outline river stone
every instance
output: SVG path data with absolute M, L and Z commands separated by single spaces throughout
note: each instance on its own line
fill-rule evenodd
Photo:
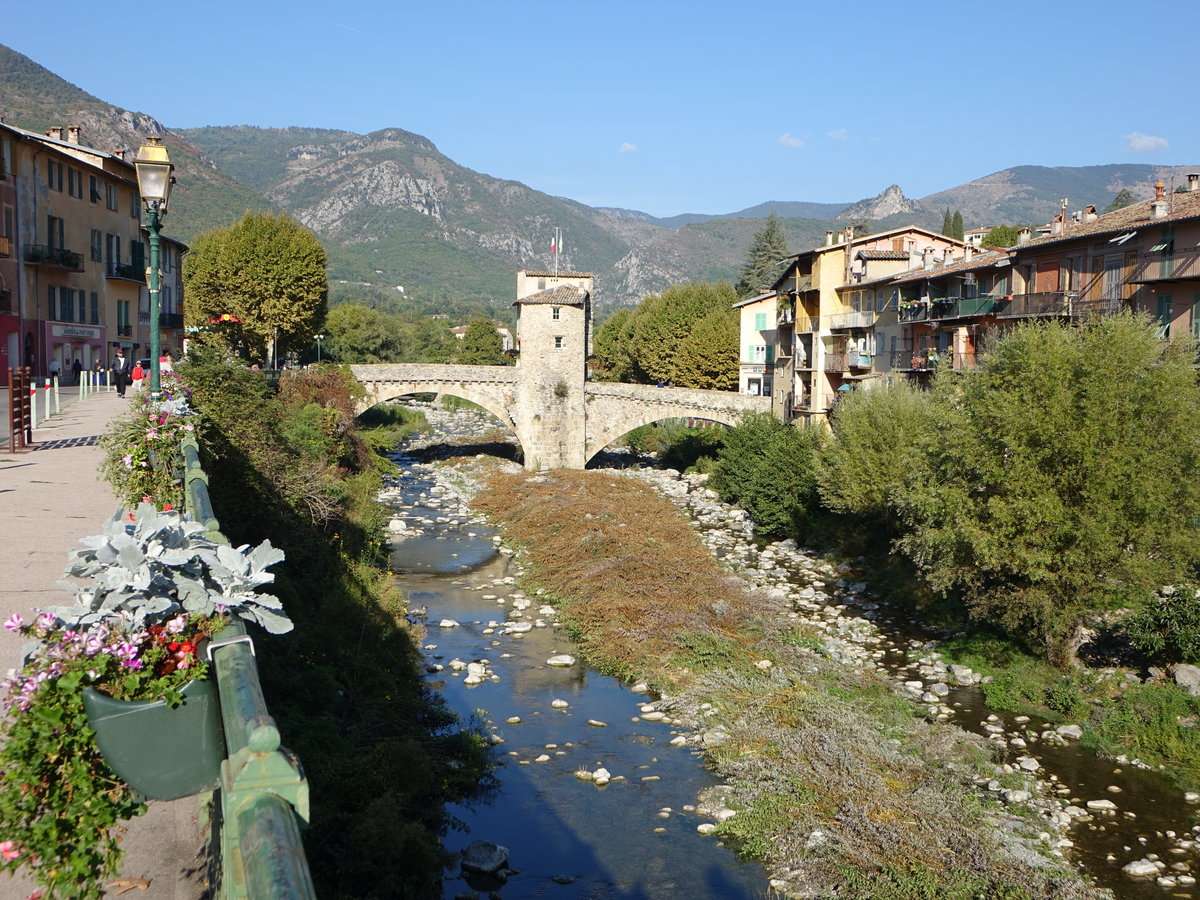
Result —
M 1040 767 L 1040 763 L 1035 758 L 1025 756 L 1027 757 L 1020 757 L 1017 761 L 1018 767 L 1024 771 L 1029 772 L 1037 771 Z
M 1086 802 L 1086 807 L 1090 810 L 1101 810 L 1114 811 L 1118 808 L 1113 801 L 1105 799 L 1099 800 L 1090 800 Z
M 702 823 L 696 827 L 697 832 L 702 835 L 711 835 L 717 831 L 717 826 L 712 823 Z
M 1178 664 L 1174 667 L 1173 676 L 1176 684 L 1186 689 L 1191 696 L 1200 696 L 1200 667 L 1188 664 Z
M 575 657 L 568 654 L 558 654 L 550 657 L 547 661 L 547 665 L 555 667 L 569 667 L 574 665 L 576 661 Z
M 1140 859 L 1127 864 L 1121 869 L 1124 873 L 1132 877 L 1139 878 L 1145 878 L 1156 876 L 1159 871 L 1159 866 L 1156 862 L 1146 859 Z
M 602 786 L 608 784 L 611 780 L 612 777 L 610 772 L 604 767 L 600 767 L 592 773 L 592 781 L 598 785 Z
M 448 619 L 442 619 L 439 623 L 439 627 L 446 628 L 451 628 L 458 627 L 459 624 L 456 620 Z
M 493 874 L 506 867 L 509 853 L 508 849 L 492 842 L 476 840 L 472 842 L 463 852 L 461 865 L 464 870 Z
M 565 709 L 569 707 L 569 702 L 561 699 L 554 699 L 551 703 L 552 708 L 559 709 Z
M 1082 737 L 1083 731 L 1080 725 L 1073 724 L 1058 726 L 1054 732 L 1063 737 L 1078 740 Z

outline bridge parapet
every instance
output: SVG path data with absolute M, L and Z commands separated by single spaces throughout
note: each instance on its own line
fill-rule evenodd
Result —
M 704 408 L 736 415 L 746 412 L 771 412 L 771 402 L 769 397 L 745 395 L 733 392 L 607 382 L 589 381 L 584 389 L 589 396 L 617 398 L 659 404 L 675 404 L 692 408 Z
M 362 382 L 418 382 L 422 381 L 480 383 L 517 383 L 517 369 L 511 366 L 493 366 L 426 364 L 356 364 L 349 367 L 354 376 Z

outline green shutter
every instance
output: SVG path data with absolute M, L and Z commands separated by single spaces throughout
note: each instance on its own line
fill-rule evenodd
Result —
M 774 361 L 774 345 L 766 345 L 766 363 L 771 365 Z
M 766 313 L 755 313 L 755 329 L 761 331 L 765 330 L 767 326 L 766 323 Z
M 1159 338 L 1165 340 L 1170 338 L 1170 328 L 1172 316 L 1172 295 L 1168 294 L 1160 294 L 1158 297 L 1157 312 L 1158 334 Z

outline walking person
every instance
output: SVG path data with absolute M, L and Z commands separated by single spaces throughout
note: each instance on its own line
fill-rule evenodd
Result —
M 76 358 L 72 366 L 72 370 L 76 385 L 81 384 L 81 375 L 83 368 L 80 358 Z
M 124 397 L 131 370 L 129 361 L 125 357 L 123 348 L 118 348 L 115 356 L 112 362 L 113 380 L 119 397 Z

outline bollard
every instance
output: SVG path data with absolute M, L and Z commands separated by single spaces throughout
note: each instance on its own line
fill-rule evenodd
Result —
M 30 400 L 31 430 L 37 428 L 37 407 L 36 403 L 37 395 L 37 384 L 31 378 L 29 388 Z

